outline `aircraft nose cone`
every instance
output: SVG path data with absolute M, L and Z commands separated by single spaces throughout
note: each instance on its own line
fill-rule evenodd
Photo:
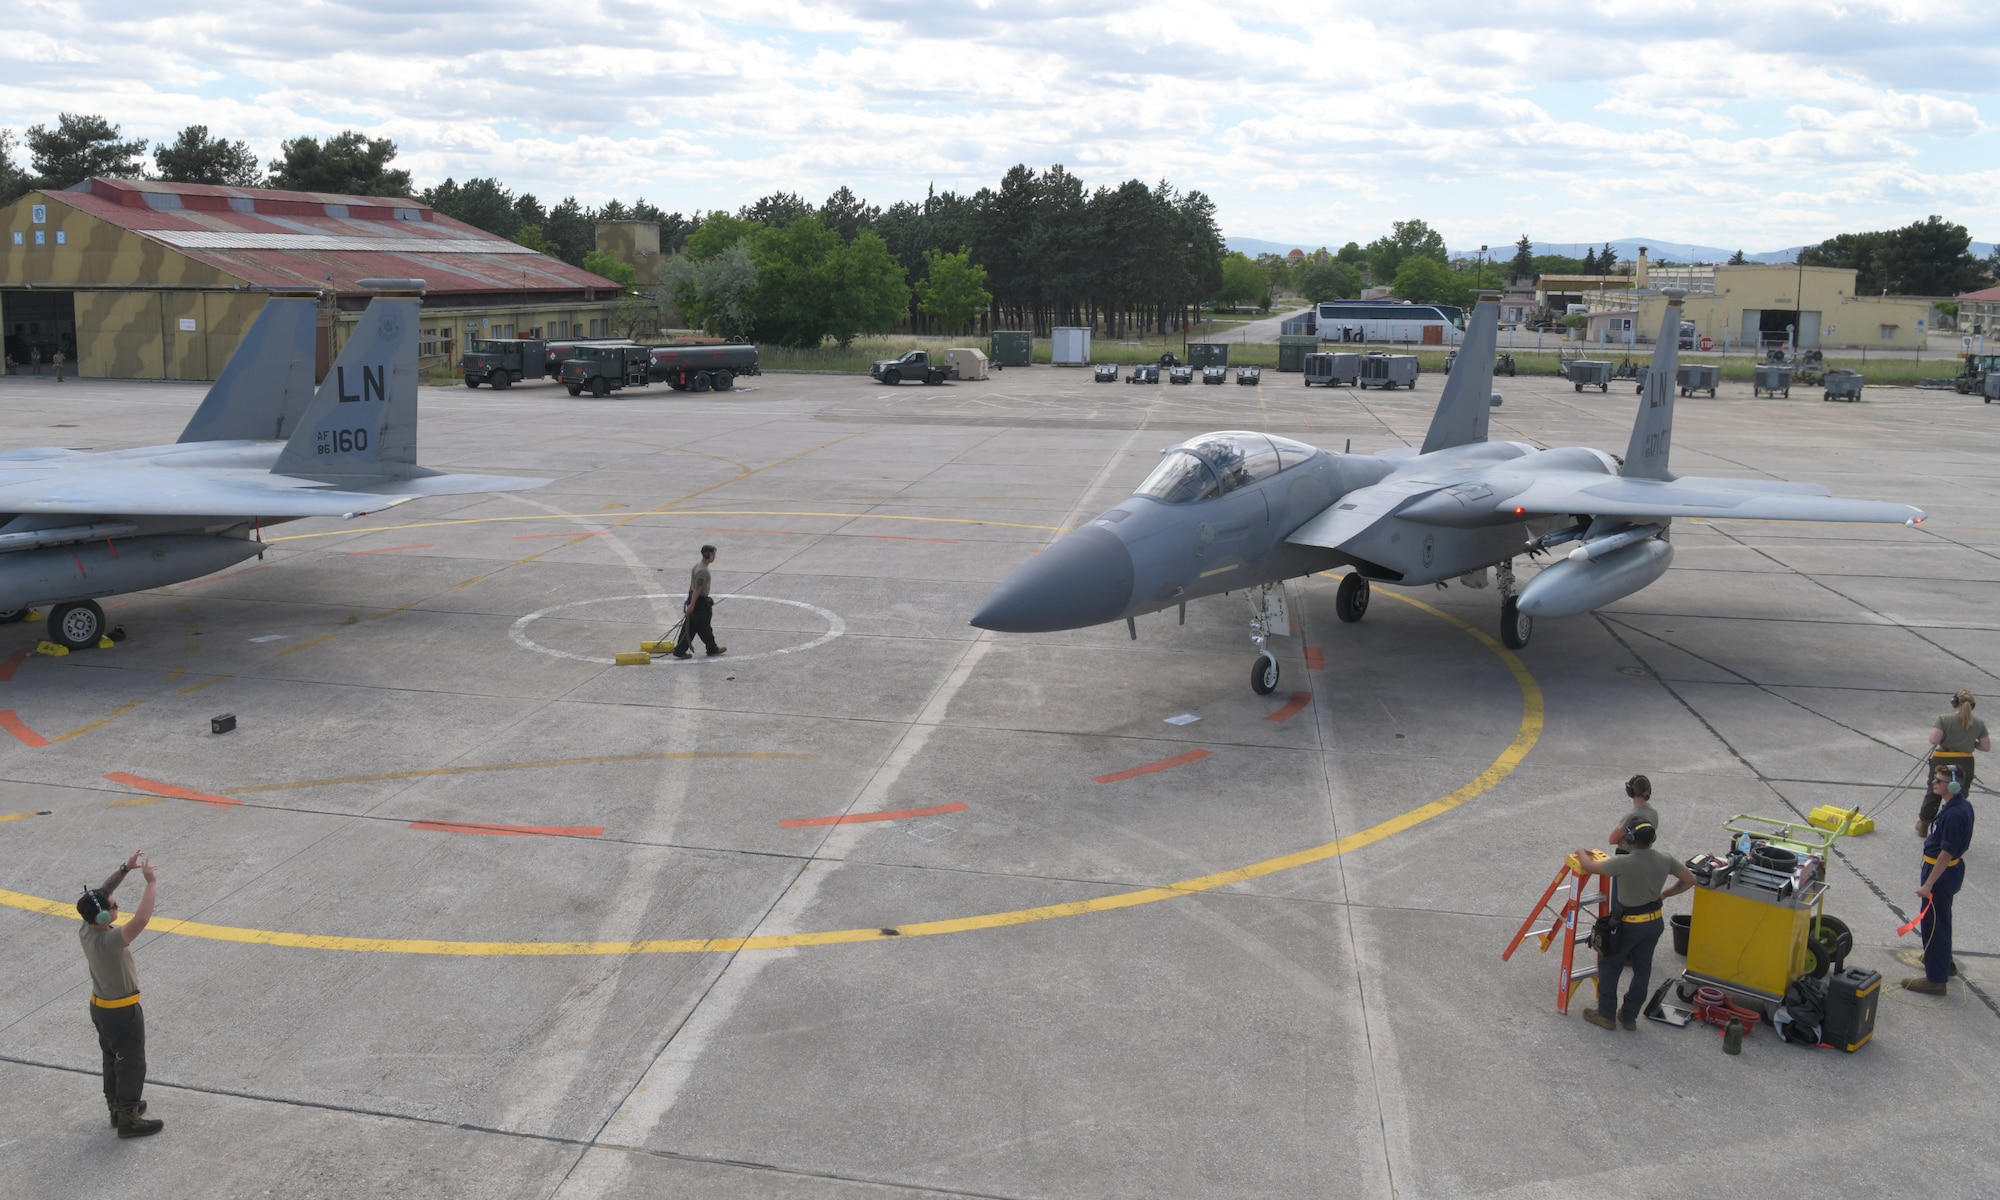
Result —
M 1029 633 L 1074 629 L 1111 621 L 1121 616 L 1130 604 L 1134 577 L 1133 557 L 1121 539 L 1105 528 L 1092 525 L 1061 538 L 1031 562 L 1016 571 L 988 596 L 970 621 L 973 626 L 998 632 Z

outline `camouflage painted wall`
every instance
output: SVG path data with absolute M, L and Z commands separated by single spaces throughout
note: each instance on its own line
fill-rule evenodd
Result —
M 659 225 L 655 222 L 633 221 L 609 221 L 596 224 L 596 249 L 609 254 L 619 261 L 634 267 L 637 273 L 636 286 L 649 289 L 658 283 L 661 262 Z

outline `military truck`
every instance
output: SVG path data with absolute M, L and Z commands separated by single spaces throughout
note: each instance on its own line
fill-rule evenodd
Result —
M 551 378 L 560 378 L 562 363 L 575 356 L 578 349 L 585 347 L 630 346 L 636 344 L 629 338 L 608 338 L 604 339 L 577 339 L 547 342 L 544 357 L 544 373 Z
M 927 385 L 939 385 L 957 376 L 956 368 L 931 362 L 926 350 L 913 350 L 896 360 L 877 360 L 871 369 L 871 377 L 885 384 L 895 385 L 908 381 L 919 381 Z
M 756 346 L 747 344 L 682 344 L 653 347 L 649 352 L 648 373 L 652 380 L 666 382 L 672 389 L 699 392 L 731 390 L 740 376 L 761 374 Z
M 595 397 L 602 398 L 612 391 L 630 387 L 643 387 L 648 385 L 648 364 L 650 353 L 647 348 L 634 345 L 601 346 L 585 345 L 575 347 L 572 355 L 561 363 L 559 379 L 573 397 L 587 390 Z
M 540 379 L 545 373 L 547 343 L 539 339 L 472 339 L 459 363 L 466 387 L 477 388 L 483 381 L 497 390 L 503 390 L 524 379 Z

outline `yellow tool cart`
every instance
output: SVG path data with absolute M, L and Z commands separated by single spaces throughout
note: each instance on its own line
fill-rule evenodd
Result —
M 1821 977 L 1845 956 L 1852 942 L 1845 925 L 1823 914 L 1826 889 L 1825 868 L 1830 847 L 1845 829 L 1845 823 L 1834 829 L 1740 814 L 1724 823 L 1733 838 L 1727 859 L 1707 854 L 1688 863 L 1697 880 L 1687 938 L 1687 979 L 1762 1001 L 1780 1001 L 1793 981 L 1805 976 Z

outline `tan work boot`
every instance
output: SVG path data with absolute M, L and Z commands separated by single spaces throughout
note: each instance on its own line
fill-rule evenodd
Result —
M 108 1106 L 109 1110 L 109 1123 L 114 1129 L 117 1125 L 118 1113 L 115 1106 Z M 136 1107 L 134 1111 L 136 1115 L 143 1115 L 147 1108 L 147 1104 L 142 1101 Z
M 1946 984 L 1941 982 L 1931 982 L 1925 975 L 1903 979 L 1901 983 L 1902 988 L 1921 994 L 1939 996 L 1946 996 L 1947 989 Z
M 139 1105 L 132 1108 L 120 1111 L 114 1115 L 114 1124 L 119 1138 L 123 1139 L 149 1136 L 159 1132 L 164 1128 L 164 1121 L 139 1116 Z
M 1604 1015 L 1595 1009 L 1586 1009 L 1583 1014 L 1584 1019 L 1588 1022 L 1603 1029 L 1615 1031 L 1617 1027 L 1616 1021 L 1612 1018 Z

